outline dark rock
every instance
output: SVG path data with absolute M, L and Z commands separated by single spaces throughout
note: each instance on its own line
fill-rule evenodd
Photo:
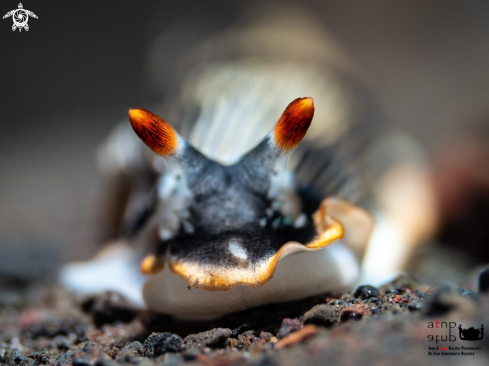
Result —
M 271 333 L 262 331 L 259 336 L 260 339 L 265 342 L 270 342 L 270 341 L 273 336 L 273 334 Z
M 300 329 L 302 325 L 300 321 L 296 318 L 297 319 L 284 318 L 282 322 L 281 326 L 277 335 L 277 337 L 279 340 Z
M 185 338 L 183 343 L 189 348 L 195 347 L 199 348 L 204 347 L 216 348 L 224 346 L 227 339 L 231 336 L 232 332 L 229 328 L 216 328 L 209 331 L 198 333 L 199 334 L 190 335 Z
M 28 357 L 23 356 L 22 354 L 17 351 L 14 351 L 12 355 L 10 365 L 13 366 L 17 365 L 20 366 L 36 366 L 36 364 L 34 360 Z
M 372 297 L 369 299 L 369 303 L 373 303 L 375 304 L 379 303 L 379 299 L 376 297 Z
M 103 347 L 100 345 L 96 343 L 92 342 L 86 342 L 80 345 L 80 351 L 78 352 L 82 352 L 92 356 L 98 355 L 103 352 Z
M 28 357 L 36 361 L 37 364 L 50 364 L 55 362 L 56 356 L 47 352 L 48 351 L 39 351 L 41 352 L 36 352 L 28 355 L 25 357 Z
M 71 359 L 72 359 L 71 364 L 74 366 L 114 366 L 115 362 L 109 357 L 102 346 L 98 344 L 91 342 L 86 342 L 83 344 L 82 342 L 80 349 L 72 354 Z
M 182 343 L 181 339 L 169 333 L 153 333 L 145 340 L 143 348 L 143 353 L 145 357 L 154 358 L 169 352 L 180 352 Z
M 16 351 L 14 351 L 11 357 L 11 362 L 15 363 L 16 364 L 20 363 L 24 357 L 20 352 Z
M 131 321 L 137 316 L 137 310 L 133 308 L 131 304 L 120 294 L 113 292 L 106 292 L 106 293 L 87 299 L 82 305 L 82 309 L 86 312 L 92 314 L 94 323 L 98 328 L 104 324 L 109 324 L 118 321 L 124 322 L 126 323 Z
M 112 359 L 106 352 L 106 351 L 101 345 L 91 342 L 87 342 L 81 346 L 80 350 L 73 353 L 72 360 L 72 366 L 115 366 L 115 363 Z
M 105 353 L 112 359 L 116 359 L 116 358 L 119 354 L 120 353 L 120 349 L 116 347 L 105 347 Z
M 43 337 L 52 338 L 58 335 L 68 335 L 74 324 L 73 320 L 65 319 L 48 319 L 43 321 L 34 323 L 23 332 L 25 337 L 33 337 L 31 338 Z
M 479 293 L 488 293 L 489 291 L 489 268 L 485 268 L 479 275 L 478 284 L 478 289 Z
M 63 336 L 55 336 L 53 340 L 59 350 L 61 350 L 65 351 L 69 349 L 72 344 L 72 343 L 67 337 Z
M 260 342 L 260 338 L 255 335 L 255 331 L 251 330 L 248 330 L 239 336 L 239 340 L 243 345 L 248 346 L 253 345 L 251 344 L 256 343 Z
M 379 293 L 378 289 L 372 286 L 368 285 L 362 285 L 357 288 L 353 294 L 354 297 L 362 299 L 362 300 L 372 298 L 370 297 L 375 297 L 379 295 Z
M 72 351 L 68 351 L 65 353 L 61 354 L 58 358 L 55 363 L 55 366 L 60 366 L 71 365 L 72 361 L 73 353 Z
M 87 340 L 85 325 L 81 322 L 76 321 L 72 319 L 60 318 L 54 318 L 37 322 L 27 327 L 22 333 L 25 338 L 38 338 L 40 337 L 53 338 L 58 348 L 63 349 L 68 349 L 73 342 L 66 337 L 63 337 L 71 334 L 75 334 L 77 343 L 83 342 Z
M 142 356 L 144 352 L 144 350 L 143 346 L 139 341 L 135 341 L 125 346 L 121 351 L 121 353 L 130 353 L 135 355 L 136 356 Z
M 246 331 L 251 330 L 251 326 L 247 323 L 245 323 L 243 324 L 237 328 L 232 330 L 232 332 L 231 337 L 237 339 L 239 335 Z
M 327 327 L 330 327 L 335 324 L 339 323 L 339 312 L 332 307 L 327 305 L 322 304 L 314 307 L 310 310 L 304 314 L 303 321 L 304 324 L 312 324 L 319 325 Z

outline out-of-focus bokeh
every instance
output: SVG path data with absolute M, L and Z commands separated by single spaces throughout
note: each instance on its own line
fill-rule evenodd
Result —
M 96 149 L 114 125 L 125 118 L 129 107 L 149 108 L 160 103 L 165 80 L 154 79 L 156 65 L 150 61 L 162 33 L 180 35 L 164 44 L 184 42 L 191 47 L 199 39 L 188 29 L 200 24 L 211 34 L 231 26 L 259 6 L 263 6 L 263 1 L 180 1 L 93 1 L 73 2 L 59 1 L 23 2 L 24 7 L 34 12 L 39 18 L 29 20 L 29 32 L 12 31 L 12 18 L 0 20 L 0 101 L 1 105 L 0 160 L 0 276 L 10 270 L 11 258 L 22 256 L 27 267 L 33 259 L 55 264 L 65 259 L 87 259 L 107 237 L 103 207 L 108 204 L 104 184 L 94 162 Z M 488 218 L 489 154 L 487 149 L 489 137 L 489 23 L 487 19 L 489 3 L 480 1 L 322 1 L 300 2 L 300 7 L 327 33 L 353 66 L 356 75 L 370 92 L 388 119 L 416 137 L 427 149 L 435 166 L 435 186 L 439 195 L 445 227 L 439 237 L 443 245 L 456 247 L 470 232 L 466 267 L 470 267 L 472 261 L 489 261 L 487 257 L 479 256 L 480 246 L 489 236 L 479 224 Z M 0 15 L 18 7 L 17 1 L 6 0 L 0 3 Z M 173 54 L 160 48 L 159 53 L 168 59 L 161 67 L 171 64 Z M 265 8 L 270 12 L 278 11 L 285 3 L 277 2 Z M 178 84 L 178 75 L 170 82 Z M 38 271 L 51 271 L 49 266 Z

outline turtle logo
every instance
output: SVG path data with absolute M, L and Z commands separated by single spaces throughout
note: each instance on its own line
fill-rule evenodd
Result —
M 11 16 L 12 16 L 13 20 L 13 24 L 12 29 L 14 31 L 18 28 L 20 33 L 22 29 L 23 27 L 27 32 L 29 29 L 28 22 L 29 16 L 30 16 L 37 19 L 38 18 L 36 14 L 35 14 L 31 11 L 24 9 L 22 3 L 19 3 L 18 8 L 9 12 L 3 16 L 3 19 L 7 18 Z

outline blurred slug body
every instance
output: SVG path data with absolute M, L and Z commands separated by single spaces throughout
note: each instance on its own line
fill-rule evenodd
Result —
M 181 71 L 169 76 L 170 65 L 160 62 L 161 73 L 155 71 L 155 79 L 167 84 L 166 100 L 158 107 L 165 119 L 145 109 L 129 109 L 129 120 L 115 130 L 99 151 L 99 162 L 104 172 L 125 181 L 129 188 L 122 224 L 126 236 L 89 264 L 72 264 L 63 270 L 62 281 L 82 293 L 106 288 L 121 291 L 138 303 L 143 298 L 149 308 L 182 318 L 193 319 L 213 317 L 272 302 L 288 301 L 351 287 L 361 278 L 376 285 L 401 270 L 411 248 L 433 231 L 435 216 L 427 175 L 420 150 L 410 139 L 392 129 L 383 119 L 368 96 L 345 69 L 346 63 L 329 39 L 320 36 L 312 21 L 293 12 L 280 14 L 264 20 L 258 17 L 213 36 L 201 35 L 205 56 L 197 49 L 179 45 L 180 49 L 165 50 L 186 59 L 198 60 L 193 65 L 179 68 L 177 56 L 173 68 Z M 94 288 L 84 274 L 106 269 Z M 294 50 L 290 49 L 290 37 L 299 37 Z M 116 284 L 114 277 L 123 278 L 124 285 Z M 177 36 L 169 30 L 166 40 Z M 154 51 L 152 58 L 159 61 L 158 51 Z

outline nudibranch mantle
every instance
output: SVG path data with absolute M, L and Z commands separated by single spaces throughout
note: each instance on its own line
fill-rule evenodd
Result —
M 338 291 L 347 290 L 357 279 L 359 275 L 358 261 L 350 250 L 341 243 L 336 243 L 330 247 L 320 250 L 300 253 L 282 258 L 277 265 L 272 278 L 264 284 L 258 287 L 238 286 L 226 291 L 209 291 L 199 288 L 189 290 L 187 281 L 172 273 L 170 269 L 166 268 L 161 272 L 150 277 L 144 286 L 143 291 L 144 300 L 151 309 L 172 315 L 180 319 L 194 320 L 214 318 L 225 314 L 250 308 L 269 303 L 299 300 L 307 297 L 332 291 Z

